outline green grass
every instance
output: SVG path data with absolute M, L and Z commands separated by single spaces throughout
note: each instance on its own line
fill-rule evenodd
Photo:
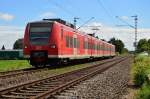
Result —
M 147 79 L 147 75 L 150 74 L 150 57 L 145 57 L 147 56 L 143 57 L 145 56 L 137 56 L 135 60 L 135 62 L 132 66 L 132 70 L 131 71 L 133 80 L 135 84 L 135 85 L 142 86 L 142 85 L 145 81 Z
M 0 72 L 8 71 L 22 69 L 26 68 L 30 68 L 31 67 L 27 60 L 0 60 Z M 79 69 L 84 68 L 89 66 L 89 63 L 88 65 L 86 64 L 78 64 L 80 65 L 68 66 L 60 66 L 55 68 L 51 68 L 49 69 L 49 73 L 55 73 L 60 74 L 68 72 Z M 91 64 L 93 64 L 92 62 Z
M 150 99 L 150 85 L 146 83 L 144 83 L 142 87 L 141 87 L 137 93 L 136 98 L 137 99 Z
M 27 60 L 0 60 L 0 72 L 8 71 L 22 69 L 31 67 L 28 62 Z
M 149 81 L 148 76 L 150 73 L 150 57 L 146 56 L 137 56 L 135 60 L 135 62 L 132 66 L 131 72 L 133 80 L 135 84 L 135 85 L 139 86 L 138 92 L 137 93 L 135 97 L 137 98 L 135 99 L 150 99 L 150 79 Z
M 77 65 L 64 67 L 52 69 L 48 70 L 52 73 L 55 73 L 60 74 L 72 71 L 84 68 L 88 67 L 88 65 L 82 64 L 81 65 Z

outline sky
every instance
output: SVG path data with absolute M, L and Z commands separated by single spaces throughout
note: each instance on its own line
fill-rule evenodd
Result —
M 28 22 L 37 21 L 41 20 L 44 18 L 61 18 L 69 22 L 73 23 L 73 19 L 74 17 L 78 17 L 77 23 L 77 27 L 79 27 L 92 17 L 94 17 L 94 19 L 93 19 L 80 28 L 80 30 L 85 32 L 88 33 L 96 33 L 96 35 L 100 37 L 98 38 L 104 39 L 108 41 L 110 38 L 114 37 L 123 41 L 125 45 L 125 47 L 129 49 L 130 50 L 134 50 L 133 44 L 134 40 L 134 29 L 130 27 L 125 23 L 121 21 L 117 18 L 115 17 L 117 16 L 122 20 L 123 20 L 129 24 L 134 26 L 134 18 L 130 16 L 138 15 L 138 40 L 144 38 L 149 39 L 150 37 L 150 28 L 149 21 L 150 15 L 149 11 L 150 7 L 149 8 L 150 1 L 148 0 L 12 0 L 1 0 L 0 3 L 0 49 L 4 44 L 6 49 L 12 49 L 15 41 L 16 40 L 20 38 L 23 38 L 24 34 L 25 27 Z M 93 28 L 98 28 L 98 30 L 93 30 Z M 88 26 L 96 26 L 94 27 L 86 27 Z M 124 26 L 119 26 L 122 25 Z

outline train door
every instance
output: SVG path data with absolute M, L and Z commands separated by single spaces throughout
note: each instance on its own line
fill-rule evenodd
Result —
M 60 50 L 60 54 L 63 55 L 63 43 L 64 45 L 63 37 L 63 33 L 64 31 L 62 25 L 61 28 L 61 39 L 60 37 L 61 42 L 59 43 L 61 43 Z
M 73 52 L 75 58 L 77 55 L 77 36 L 74 32 L 73 41 Z
M 102 46 L 102 55 L 105 56 L 105 45 L 103 41 Z
M 88 38 L 85 37 L 84 42 L 84 44 L 85 56 L 88 56 Z

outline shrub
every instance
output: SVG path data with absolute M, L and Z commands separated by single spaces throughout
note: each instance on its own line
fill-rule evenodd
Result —
M 143 84 L 146 79 L 146 74 L 145 69 L 143 65 L 139 63 L 136 63 L 135 66 L 133 76 L 133 80 L 135 85 L 140 86 Z
M 136 99 L 150 99 L 150 85 L 146 83 L 142 86 L 142 87 L 138 92 L 136 96 Z
M 137 57 L 135 63 L 134 62 L 132 71 L 133 75 L 133 80 L 135 84 L 135 85 L 140 86 L 147 80 L 147 76 L 149 72 L 148 70 L 150 70 L 149 63 L 150 65 L 150 61 L 148 57 Z

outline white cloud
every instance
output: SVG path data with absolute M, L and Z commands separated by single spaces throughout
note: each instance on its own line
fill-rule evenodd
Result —
M 22 38 L 23 38 L 24 32 L 24 27 L 12 26 L 0 26 L 0 50 L 3 44 L 4 46 L 5 44 L 5 48 L 8 49 L 12 49 L 14 43 L 17 39 Z
M 130 18 L 127 16 L 121 16 L 120 18 L 124 20 L 128 20 Z
M 104 39 L 108 41 L 110 38 L 114 37 L 123 41 L 125 45 L 125 47 L 129 49 L 130 50 L 134 50 L 133 43 L 135 39 L 134 40 L 135 36 L 134 29 L 130 28 L 125 28 L 113 27 L 105 25 L 101 24 L 103 23 L 93 22 L 95 23 L 91 23 L 90 22 L 89 26 L 93 26 L 93 25 L 94 24 L 94 26 L 97 26 L 101 25 L 101 28 L 100 26 L 98 31 L 93 31 L 91 27 L 84 27 L 79 30 L 83 31 L 87 33 L 89 33 L 98 32 L 95 34 L 99 36 L 99 38 Z M 140 28 L 139 27 L 137 36 L 138 40 L 144 38 L 150 39 L 150 28 Z
M 44 12 L 46 13 L 42 13 L 40 16 L 40 18 L 51 18 L 55 16 L 55 14 L 51 12 Z
M 1 13 L 0 11 L 0 18 L 1 20 L 10 21 L 14 19 L 14 16 L 10 14 L 6 13 Z

